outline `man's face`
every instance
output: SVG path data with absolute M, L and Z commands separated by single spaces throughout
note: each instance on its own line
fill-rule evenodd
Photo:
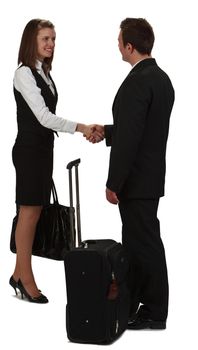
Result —
M 118 38 L 118 46 L 122 56 L 122 59 L 127 62 L 129 62 L 130 57 L 131 53 L 131 49 L 130 46 L 132 45 L 128 44 L 127 44 L 125 48 L 124 46 L 122 36 L 122 31 L 120 31 Z

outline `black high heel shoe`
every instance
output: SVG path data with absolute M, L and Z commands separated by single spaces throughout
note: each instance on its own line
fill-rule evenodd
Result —
M 20 291 L 22 300 L 24 295 L 25 295 L 25 296 L 28 300 L 29 301 L 35 303 L 40 303 L 40 304 L 44 303 L 48 303 L 48 300 L 46 296 L 41 293 L 39 297 L 33 297 L 30 295 L 28 293 L 24 287 L 20 279 L 19 280 L 17 284 L 17 287 Z
M 17 289 L 19 289 L 18 284 L 18 282 L 12 277 L 14 276 L 11 276 L 9 282 L 9 283 L 13 288 L 15 291 L 16 295 L 18 295 Z M 41 292 L 41 290 L 38 291 Z
M 10 285 L 14 288 L 16 295 L 18 295 L 17 290 L 18 286 L 18 282 L 15 281 L 13 277 L 14 276 L 11 276 L 9 282 Z

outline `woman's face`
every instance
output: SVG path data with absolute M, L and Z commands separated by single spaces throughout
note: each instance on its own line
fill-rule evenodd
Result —
M 37 43 L 38 59 L 42 61 L 46 58 L 50 58 L 52 55 L 54 51 L 55 44 L 55 40 L 56 34 L 54 29 L 50 28 L 42 28 L 44 29 L 40 29 L 37 36 Z

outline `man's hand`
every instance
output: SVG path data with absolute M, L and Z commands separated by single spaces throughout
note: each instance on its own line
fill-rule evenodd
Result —
M 106 189 L 106 199 L 112 204 L 118 204 L 119 202 L 118 198 L 116 193 L 107 188 Z
M 97 143 L 103 140 L 104 138 L 104 126 L 96 124 L 92 124 L 94 125 L 90 125 L 92 130 L 91 134 L 85 132 L 83 136 L 87 138 L 85 139 L 88 140 L 88 141 L 93 143 Z

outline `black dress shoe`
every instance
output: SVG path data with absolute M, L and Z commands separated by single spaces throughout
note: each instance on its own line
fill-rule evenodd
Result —
M 128 325 L 127 329 L 136 330 L 148 329 L 159 330 L 166 329 L 166 321 L 160 321 L 149 319 L 143 318 L 140 316 L 138 314 L 136 318 L 133 318 L 128 321 Z

